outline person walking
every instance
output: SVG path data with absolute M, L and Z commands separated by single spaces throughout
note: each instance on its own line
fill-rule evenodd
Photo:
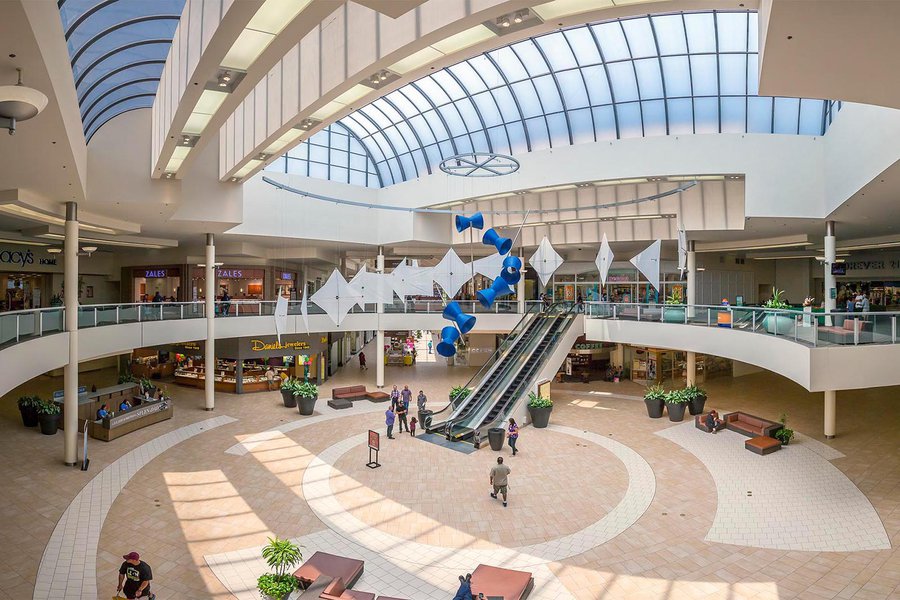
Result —
M 367 370 L 366 356 L 364 352 L 360 351 L 358 355 L 360 370 Z
M 510 468 L 503 464 L 503 457 L 497 457 L 497 463 L 492 469 L 490 473 L 490 483 L 493 490 L 490 494 L 492 498 L 497 499 L 498 494 L 502 495 L 503 501 L 503 506 L 506 507 L 508 498 L 508 477 L 511 472 Z
M 433 344 L 432 340 L 428 340 L 427 345 L 427 352 L 428 354 L 432 354 Z
M 222 316 L 227 316 L 230 311 L 231 302 L 231 298 L 227 291 L 227 289 L 223 290 L 220 307 L 220 312 Z
M 387 435 L 388 439 L 393 439 L 392 433 L 395 420 L 395 414 L 393 410 L 393 407 L 389 407 L 385 413 L 385 422 L 387 430 Z
M 519 435 L 519 428 L 514 418 L 510 417 L 508 427 L 507 433 L 508 443 L 512 450 L 513 455 L 514 457 L 517 453 L 516 443 Z
M 271 391 L 275 389 L 275 379 L 276 375 L 275 371 L 271 365 L 269 365 L 265 373 L 265 375 L 267 382 L 268 390 Z
M 407 408 L 404 402 L 400 401 L 396 409 L 396 415 L 399 422 L 399 433 L 404 433 L 404 425 L 409 432 L 409 426 L 407 420 Z
M 400 393 L 395 384 L 390 394 L 390 399 L 392 408 L 396 408 L 400 401 Z
M 411 401 L 411 392 L 408 387 L 406 384 L 401 392 L 401 399 L 405 409 L 407 412 Z
M 409 425 L 409 432 L 412 437 L 415 437 L 415 433 L 418 421 L 416 417 L 412 417 L 410 420 Z
M 152 571 L 149 565 L 140 559 L 140 555 L 133 551 L 123 556 L 124 561 L 121 566 L 119 571 L 117 593 L 124 592 L 126 598 L 130 599 L 141 598 L 146 598 L 155 599 L 155 595 L 150 592 L 150 583 L 152 579 Z
M 427 398 L 423 391 L 424 390 L 420 390 L 417 397 L 417 410 L 420 412 L 425 411 L 426 407 Z

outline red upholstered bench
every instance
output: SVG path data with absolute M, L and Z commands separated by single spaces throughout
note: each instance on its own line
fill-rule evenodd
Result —
M 723 418 L 727 429 L 749 437 L 766 436 L 772 436 L 774 432 L 782 428 L 783 424 L 750 415 L 742 412 L 727 413 Z
M 387 393 L 380 391 L 375 391 L 373 392 L 367 392 L 366 397 L 372 402 L 383 402 L 387 401 L 390 397 Z
M 355 386 L 337 387 L 332 390 L 332 399 L 357 400 L 362 400 L 367 398 L 367 392 L 364 385 L 357 385 Z
M 480 564 L 472 574 L 471 585 L 473 596 L 478 598 L 478 594 L 482 594 L 487 598 L 497 597 L 506 600 L 525 600 L 533 588 L 534 582 L 532 575 L 528 572 L 506 569 Z
M 336 579 L 340 578 L 349 587 L 356 583 L 364 569 L 364 561 L 317 551 L 296 570 L 293 574 L 301 583 L 304 587 L 308 587 L 321 576 L 325 575 Z
M 745 449 L 749 450 L 760 455 L 766 455 L 779 450 L 782 445 L 780 441 L 774 438 L 766 436 L 758 436 L 745 441 Z

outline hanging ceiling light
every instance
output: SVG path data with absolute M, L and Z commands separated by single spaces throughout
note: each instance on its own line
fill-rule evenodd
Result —
M 7 128 L 10 135 L 15 135 L 17 121 L 28 120 L 39 114 L 48 104 L 48 97 L 38 90 L 24 86 L 22 80 L 22 69 L 17 67 L 18 79 L 17 85 L 0 86 L 0 126 Z

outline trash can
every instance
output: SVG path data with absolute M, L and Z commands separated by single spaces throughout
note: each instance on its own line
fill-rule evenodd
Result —
M 488 433 L 489 443 L 492 450 L 497 451 L 502 451 L 505 434 L 505 428 L 489 428 Z
M 427 430 L 431 425 L 433 411 L 429 410 L 422 410 L 418 412 L 418 419 L 419 425 L 422 430 Z

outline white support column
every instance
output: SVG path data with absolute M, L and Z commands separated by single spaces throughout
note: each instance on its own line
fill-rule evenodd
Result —
M 302 300 L 303 294 L 307 289 L 309 277 L 309 269 L 308 265 L 303 265 L 301 275 L 302 279 L 302 283 L 298 291 L 297 296 L 297 300 Z
M 377 323 L 378 327 L 376 335 L 376 387 L 381 390 L 384 386 L 384 331 L 381 324 L 381 316 L 384 311 L 383 303 L 377 303 Z M 384 274 L 384 260 L 383 247 L 379 246 L 376 261 L 376 271 L 380 274 Z
M 686 385 L 691 386 L 696 385 L 696 356 L 695 352 L 689 351 L 686 354 Z
M 206 243 L 205 284 L 206 289 L 205 304 L 207 331 L 204 362 L 205 376 L 205 410 L 210 411 L 214 410 L 215 402 L 214 384 L 215 377 L 215 300 L 217 289 L 217 283 L 216 278 L 214 234 L 206 234 Z
M 824 268 L 824 310 L 827 315 L 836 309 L 836 279 L 831 270 L 832 266 L 836 259 L 836 242 L 834 221 L 826 221 L 826 233 L 824 239 L 824 253 L 825 257 Z M 829 326 L 832 325 L 830 317 L 826 317 L 825 324 Z
M 824 392 L 824 434 L 827 439 L 833 439 L 836 434 L 836 390 L 828 390 Z
M 77 219 L 77 202 L 66 202 L 66 212 L 64 253 L 64 289 L 65 327 L 69 337 L 68 361 L 64 368 L 64 463 L 68 466 L 74 466 L 77 461 L 78 410 L 78 377 L 79 355 L 78 332 L 78 312 L 79 288 L 78 281 L 79 223 Z
M 517 285 L 517 312 L 524 315 L 525 309 L 525 277 L 526 271 L 525 266 L 524 251 L 520 247 L 519 253 L 519 257 L 522 262 L 522 266 L 519 281 Z
M 686 294 L 685 303 L 689 305 L 694 305 L 698 304 L 696 294 L 696 274 L 697 276 L 696 261 L 695 242 L 691 240 L 687 242 L 687 271 Z M 688 318 L 694 317 L 695 310 L 689 307 L 688 312 Z

